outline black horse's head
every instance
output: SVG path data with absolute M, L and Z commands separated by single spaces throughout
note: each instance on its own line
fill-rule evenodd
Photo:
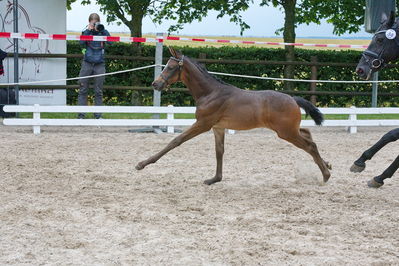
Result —
M 356 72 L 360 78 L 368 80 L 371 76 L 371 74 L 379 70 L 384 67 L 386 63 L 395 60 L 399 57 L 399 27 L 398 23 L 395 18 L 395 13 L 391 12 L 390 16 L 388 19 L 384 13 L 383 18 L 383 22 L 374 35 L 370 44 L 367 49 L 363 52 L 362 56 L 356 68 Z

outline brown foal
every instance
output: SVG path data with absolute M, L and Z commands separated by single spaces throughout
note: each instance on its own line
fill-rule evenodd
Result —
M 317 108 L 303 98 L 290 96 L 279 92 L 267 90 L 263 91 L 246 91 L 220 81 L 211 75 L 201 66 L 196 62 L 169 47 L 172 56 L 161 74 L 153 83 L 154 89 L 161 90 L 168 88 L 171 84 L 181 81 L 186 85 L 195 100 L 197 109 L 195 115 L 197 120 L 191 127 L 175 138 L 160 152 L 137 164 L 136 169 L 140 170 L 149 164 L 154 163 L 169 151 L 200 134 L 212 129 L 215 137 L 215 143 L 217 164 L 215 177 L 204 181 L 204 183 L 210 185 L 222 180 L 222 161 L 224 150 L 225 129 L 246 130 L 257 128 L 268 128 L 275 131 L 279 137 L 291 143 L 307 152 L 312 156 L 322 173 L 324 182 L 329 181 L 331 165 L 322 159 L 308 129 L 300 128 L 301 117 L 300 106 L 307 112 L 319 126 L 324 118 Z

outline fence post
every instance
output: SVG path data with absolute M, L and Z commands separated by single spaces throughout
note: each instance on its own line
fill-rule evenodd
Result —
M 355 106 L 351 106 L 351 108 L 350 106 L 351 112 L 349 116 L 349 120 L 352 121 L 356 122 L 357 119 L 356 108 Z M 349 133 L 353 134 L 356 133 L 357 133 L 357 126 L 352 126 L 351 124 L 348 128 Z
M 199 53 L 199 55 L 198 59 L 206 59 L 207 56 L 206 53 Z M 205 67 L 206 66 L 205 62 L 204 62 L 202 63 L 201 64 Z
M 170 109 L 167 114 L 167 118 L 168 122 L 174 120 L 174 115 L 173 110 L 174 106 L 172 105 L 168 105 L 168 109 Z M 172 126 L 168 125 L 167 128 L 167 133 L 174 133 L 174 126 Z
M 317 66 L 314 64 L 312 64 L 311 69 L 311 80 L 317 80 Z M 313 83 L 310 83 L 310 91 L 315 93 L 317 85 L 315 82 L 311 82 Z M 316 104 L 317 98 L 317 96 L 315 95 L 311 95 L 310 99 L 313 104 Z M 311 63 L 317 63 L 318 59 L 317 60 L 317 56 L 311 56 Z
M 41 115 L 40 114 L 40 105 L 38 104 L 34 104 L 33 120 L 34 124 L 40 122 Z M 34 125 L 33 128 L 33 132 L 35 135 L 39 135 L 41 132 L 40 126 L 38 125 Z
M 372 107 L 377 107 L 378 91 L 378 82 L 377 84 L 376 82 L 372 84 Z M 374 72 L 372 75 L 372 80 L 374 81 L 378 81 L 378 72 Z
M 19 83 L 19 39 L 15 38 L 13 39 L 14 53 L 14 83 Z M 17 33 L 19 29 L 18 22 L 18 8 L 14 8 L 19 6 L 18 4 L 18 0 L 13 0 L 13 29 L 15 33 Z M 19 98 L 19 85 L 14 85 L 15 91 L 16 106 L 17 104 L 18 106 L 20 101 Z M 16 117 L 20 116 L 18 115 L 20 114 L 16 113 Z
M 156 42 L 155 61 L 156 67 L 155 65 L 154 72 L 154 79 L 155 79 L 160 75 L 162 71 L 162 66 L 161 68 L 162 63 L 163 53 L 163 41 L 161 42 Z M 161 91 L 155 90 L 154 88 L 153 93 L 153 106 L 160 106 L 161 104 Z M 162 133 L 158 126 L 153 126 L 154 132 L 158 133 Z M 157 114 L 153 114 L 153 118 L 155 119 L 159 119 L 161 115 Z M 163 37 L 163 33 L 157 33 L 156 36 L 157 38 L 162 37 Z

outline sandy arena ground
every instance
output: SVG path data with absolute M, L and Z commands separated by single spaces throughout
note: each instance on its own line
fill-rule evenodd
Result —
M 323 157 L 333 164 L 332 177 L 327 185 L 320 185 L 321 175 L 308 154 L 277 138 L 272 131 L 258 130 L 227 135 L 224 163 L 224 181 L 212 186 L 203 185 L 202 181 L 213 176 L 215 167 L 213 134 L 206 133 L 184 144 L 164 157 L 157 163 L 139 172 L 134 169 L 135 164 L 163 148 L 175 135 L 132 134 L 121 128 L 44 128 L 41 136 L 34 136 L 29 128 L 16 128 L 0 126 L 0 264 L 59 265 L 130 265 L 134 264 L 201 265 L 257 265 L 399 265 L 399 172 L 380 189 L 368 189 L 365 182 L 383 171 L 398 154 L 399 143 L 392 143 L 374 157 L 362 174 L 349 173 L 349 167 L 361 152 L 380 138 L 388 129 L 360 129 L 360 133 L 351 135 L 340 129 L 319 128 L 311 129 Z

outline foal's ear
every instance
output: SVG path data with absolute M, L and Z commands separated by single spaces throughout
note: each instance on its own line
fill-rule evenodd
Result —
M 172 47 L 169 47 L 169 50 L 172 56 L 173 57 L 177 58 L 177 54 L 176 50 Z
M 183 55 L 181 51 L 174 51 L 176 52 L 176 56 L 175 57 L 179 59 L 181 59 Z

